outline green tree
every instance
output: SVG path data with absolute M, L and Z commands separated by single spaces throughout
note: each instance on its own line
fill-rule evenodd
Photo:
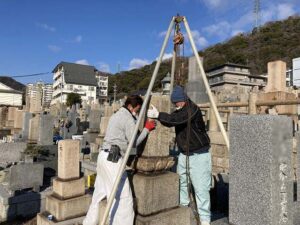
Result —
M 67 97 L 67 101 L 66 105 L 71 107 L 71 106 L 76 104 L 77 103 L 81 104 L 82 100 L 80 95 L 76 93 L 68 93 Z

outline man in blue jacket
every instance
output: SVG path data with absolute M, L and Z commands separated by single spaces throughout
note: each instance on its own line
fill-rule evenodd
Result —
M 211 220 L 210 203 L 210 196 L 209 192 L 211 185 L 211 164 L 210 141 L 205 128 L 205 125 L 200 108 L 188 98 L 181 86 L 176 86 L 171 96 L 171 100 L 176 106 L 176 110 L 170 114 L 164 112 L 160 112 L 153 106 L 147 113 L 148 118 L 157 119 L 163 125 L 169 127 L 175 127 L 177 145 L 180 152 L 178 159 L 177 173 L 180 175 L 180 204 L 186 206 L 190 203 L 187 178 L 188 178 L 194 187 L 197 206 L 200 217 L 201 225 L 209 225 Z M 188 157 L 189 161 L 189 179 L 187 176 L 187 166 L 186 161 Z

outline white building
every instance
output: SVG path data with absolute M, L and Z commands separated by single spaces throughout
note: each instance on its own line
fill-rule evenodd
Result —
M 96 77 L 96 71 L 95 67 L 91 66 L 72 63 L 65 62 L 61 62 L 54 68 L 53 73 L 53 92 L 51 104 L 54 104 L 58 102 L 66 103 L 68 93 L 78 93 L 83 101 L 92 102 L 96 102 L 96 91 L 98 84 Z
M 0 105 L 9 106 L 22 106 L 22 97 L 23 91 L 21 90 L 25 88 L 25 86 L 24 85 L 20 83 L 9 77 L 0 77 Z
M 300 57 L 298 58 L 294 58 L 293 61 L 293 69 L 292 67 L 293 73 L 292 72 L 293 79 L 293 85 L 299 87 L 300 87 Z
M 53 91 L 53 85 L 51 84 L 46 84 L 43 86 L 42 99 L 42 106 L 45 107 L 49 107 L 51 103 L 52 99 Z
M 35 83 L 30 83 L 26 85 L 26 96 L 28 97 L 27 99 L 35 100 L 37 97 L 40 98 L 40 103 L 43 108 L 49 107 L 52 99 L 53 89 L 52 84 L 46 84 L 42 82 L 37 82 Z
M 106 73 L 100 72 L 102 71 L 97 71 L 96 74 L 96 78 L 98 83 L 97 92 L 97 98 L 101 104 L 107 100 L 108 92 L 108 76 L 110 76 Z

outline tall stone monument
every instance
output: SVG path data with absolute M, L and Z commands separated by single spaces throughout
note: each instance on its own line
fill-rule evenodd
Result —
M 26 142 L 33 144 L 37 143 L 39 135 L 39 128 L 40 118 L 40 114 L 33 114 L 33 119 L 32 117 L 29 121 L 29 126 L 28 141 Z
M 41 115 L 40 118 L 39 131 L 38 144 L 41 145 L 49 145 L 53 144 L 53 135 L 54 119 L 52 115 L 48 114 L 44 115 Z
M 63 224 L 74 224 L 82 222 L 85 215 L 87 211 L 91 201 L 91 197 L 89 194 L 85 194 L 85 182 L 83 177 L 80 177 L 79 158 L 80 146 L 80 142 L 77 140 L 64 140 L 59 142 L 58 147 L 58 177 L 53 180 L 53 194 L 46 197 L 46 211 L 37 215 L 37 225 L 60 224 L 64 222 Z M 48 220 L 47 217 L 50 215 L 54 216 L 52 220 Z
M 257 116 L 235 116 L 231 118 L 230 147 L 230 160 L 229 181 L 230 185 L 229 192 L 229 222 L 233 225 L 252 225 L 256 224 L 273 225 L 293 225 L 293 190 L 292 167 L 292 122 L 291 118 L 284 116 L 263 115 Z
M 186 86 L 187 94 L 191 99 L 194 102 L 198 104 L 203 103 L 209 102 L 209 100 L 203 80 L 201 76 L 199 67 L 196 60 L 195 56 L 189 58 L 188 80 L 188 82 Z M 201 62 L 203 61 L 202 59 Z
M 292 92 L 288 92 L 288 90 L 286 87 L 286 63 L 282 61 L 278 60 L 278 61 L 269 62 L 268 65 L 268 80 L 266 88 L 265 93 L 259 93 L 258 95 L 258 99 L 262 101 L 283 100 L 294 100 L 296 99 L 296 95 Z M 276 110 L 278 114 L 289 115 L 295 115 L 296 117 L 297 111 L 297 106 L 295 105 L 278 105 L 276 106 Z M 261 112 L 264 112 L 268 107 L 264 106 L 261 106 L 260 109 Z

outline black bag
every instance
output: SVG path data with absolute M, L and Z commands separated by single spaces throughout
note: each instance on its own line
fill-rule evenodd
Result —
M 121 158 L 120 149 L 118 145 L 112 145 L 108 155 L 107 160 L 113 162 L 113 163 L 117 163 L 120 158 Z

